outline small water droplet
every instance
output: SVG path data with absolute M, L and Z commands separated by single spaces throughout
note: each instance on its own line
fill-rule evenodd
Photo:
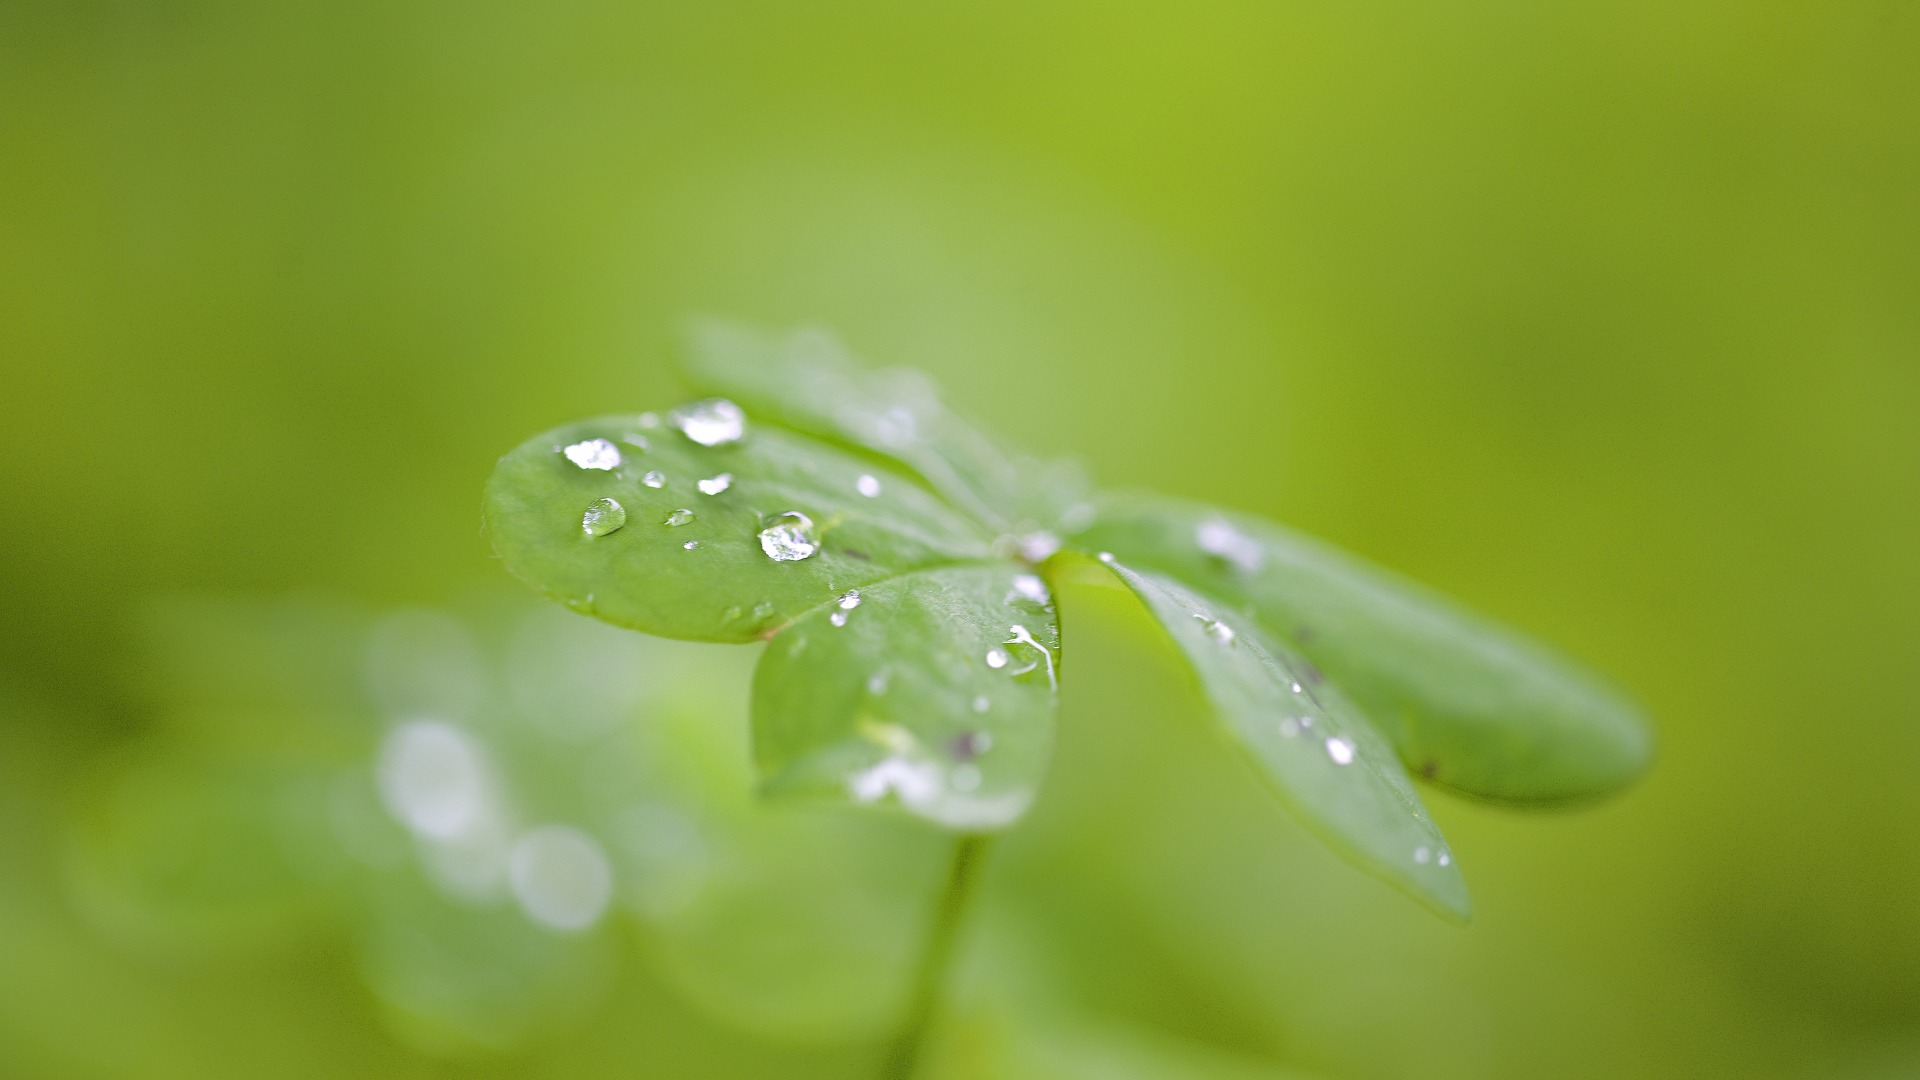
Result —
M 1013 577 L 1013 594 L 1019 598 L 1039 604 L 1047 604 L 1050 600 L 1050 594 L 1043 580 L 1039 576 L 1030 574 L 1020 574 Z
M 738 606 L 731 606 L 724 611 L 723 618 L 727 622 L 735 621 L 742 617 L 744 611 Z
M 979 695 L 974 698 L 972 704 L 973 711 L 976 713 L 985 713 L 990 709 L 991 703 L 988 697 L 984 695 Z
M 1302 685 L 1298 682 L 1292 682 L 1290 685 L 1291 693 L 1298 694 L 1302 693 Z
M 745 428 L 745 415 L 738 406 L 726 399 L 716 398 L 694 403 L 676 411 L 673 417 L 675 423 L 688 438 L 701 445 L 710 447 L 735 442 L 743 436 Z
M 867 690 L 870 695 L 879 696 L 886 692 L 888 685 L 888 674 L 884 671 L 879 671 L 871 675 L 867 681 Z
M 830 623 L 836 627 L 843 627 L 847 624 L 849 617 L 848 612 L 843 610 L 835 610 L 830 614 L 829 619 Z
M 1224 646 L 1232 646 L 1235 642 L 1237 636 L 1235 631 L 1222 621 L 1214 619 L 1202 614 L 1195 614 L 1194 618 L 1203 624 L 1204 633 L 1218 644 Z
M 616 500 L 609 498 L 601 498 L 589 505 L 582 517 L 582 529 L 588 535 L 598 537 L 610 534 L 625 526 L 627 518 L 626 511 Z
M 638 422 L 641 427 L 651 429 L 658 427 L 660 422 L 657 413 L 650 411 L 641 414 L 638 418 Z
M 1338 737 L 1330 737 L 1326 740 L 1325 745 L 1328 755 L 1336 764 L 1343 765 L 1350 764 L 1354 759 L 1356 748 L 1354 742 Z
M 581 469 L 606 471 L 616 468 L 622 461 L 620 452 L 614 444 L 605 439 L 595 438 L 566 446 L 563 451 L 568 460 Z
M 710 496 L 719 494 L 725 491 L 730 487 L 733 478 L 731 473 L 722 473 L 712 478 L 698 480 L 696 485 L 700 492 Z
M 770 601 L 763 601 L 756 604 L 751 612 L 756 620 L 763 620 L 773 615 L 775 608 L 774 604 Z
M 1224 519 L 1214 518 L 1202 522 L 1195 528 L 1196 545 L 1205 553 L 1228 562 L 1243 572 L 1252 572 L 1259 569 L 1265 558 L 1265 552 L 1259 542 L 1245 535 Z
M 812 534 L 813 522 L 806 514 L 796 511 L 790 511 L 778 515 L 757 534 L 764 553 L 774 561 L 799 561 L 813 556 L 819 548 Z
M 1451 865 L 1452 860 L 1450 854 L 1443 850 L 1438 854 L 1437 859 L 1438 865 L 1443 867 Z
M 863 600 L 857 590 L 850 590 L 837 598 L 836 602 L 839 608 L 849 611 L 859 606 Z
M 695 516 L 692 510 L 685 508 L 679 508 L 670 512 L 664 520 L 663 524 L 676 527 L 685 525 L 693 521 Z
M 1005 667 L 1009 661 L 1009 656 L 1003 649 L 993 648 L 986 653 L 985 659 L 989 668 L 998 669 Z
M 1413 854 L 1414 861 L 1418 864 L 1425 865 L 1431 860 L 1432 854 L 1429 848 L 1425 846 L 1417 846 Z
M 1103 563 L 1111 565 L 1115 562 L 1115 557 L 1111 552 L 1103 551 L 1098 554 L 1098 559 Z
M 666 477 L 664 473 L 658 470 L 651 470 L 642 476 L 642 482 L 647 488 L 660 489 L 666 485 Z
M 1301 730 L 1301 723 L 1295 718 L 1284 718 L 1279 723 L 1279 733 L 1286 738 L 1295 738 Z
M 683 549 L 690 551 L 697 549 L 700 541 L 694 540 L 683 543 Z
M 650 443 L 645 436 L 636 432 L 630 432 L 622 435 L 622 441 L 643 451 L 650 450 Z
M 861 495 L 868 498 L 874 498 L 879 496 L 882 490 L 880 481 L 875 477 L 869 474 L 862 474 L 857 478 L 855 485 L 857 492 Z

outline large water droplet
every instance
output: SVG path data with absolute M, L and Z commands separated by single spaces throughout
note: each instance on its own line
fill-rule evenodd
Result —
M 1342 765 L 1350 764 L 1354 760 L 1356 748 L 1354 743 L 1346 739 L 1338 737 L 1329 737 L 1324 744 L 1329 757 L 1337 764 Z
M 1244 572 L 1251 572 L 1260 568 L 1266 555 L 1259 542 L 1245 535 L 1224 519 L 1213 518 L 1201 522 L 1196 528 L 1196 543 L 1203 552 L 1224 560 Z
M 696 485 L 700 492 L 708 496 L 720 494 L 730 488 L 733 478 L 731 473 L 722 473 L 712 478 L 698 480 Z
M 813 522 L 806 514 L 796 511 L 789 511 L 776 516 L 757 534 L 764 553 L 774 561 L 799 561 L 813 556 L 819 548 L 812 532 Z
M 725 399 L 715 398 L 689 405 L 674 413 L 674 422 L 687 437 L 698 444 L 709 447 L 735 442 L 743 436 L 745 428 L 745 415 L 738 406 Z
M 582 528 L 586 534 L 597 537 L 607 535 L 620 529 L 626 524 L 627 516 L 625 510 L 619 502 L 611 498 L 601 498 L 589 505 L 582 517 Z
M 863 474 L 857 478 L 855 485 L 857 492 L 861 495 L 868 498 L 878 497 L 882 490 L 880 482 L 877 478 L 869 474 Z
M 679 508 L 670 512 L 663 521 L 665 525 L 674 527 L 685 525 L 693 521 L 695 516 L 692 510 L 685 508 Z
M 658 489 L 664 487 L 666 483 L 666 477 L 664 473 L 658 470 L 651 470 L 642 476 L 642 482 L 647 488 Z
M 568 460 L 580 468 L 591 470 L 611 470 L 620 465 L 622 459 L 620 452 L 614 444 L 605 439 L 595 438 L 566 446 L 563 451 Z

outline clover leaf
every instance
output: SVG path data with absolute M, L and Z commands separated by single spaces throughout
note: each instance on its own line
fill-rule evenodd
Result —
M 1269 522 L 1201 505 L 1141 495 L 1091 495 L 1078 468 L 1014 455 L 946 408 L 923 376 L 861 370 L 829 336 L 808 330 L 780 336 L 714 323 L 698 331 L 685 373 L 704 398 L 668 414 L 618 414 L 572 423 L 530 440 L 503 458 L 486 487 L 484 519 L 508 569 L 574 608 L 650 634 L 717 642 L 770 641 L 753 681 L 753 744 L 763 792 L 891 804 L 964 836 L 1014 825 L 1040 784 L 1050 746 L 1062 648 L 1051 588 L 1079 560 L 1096 560 L 1136 595 L 1185 659 L 1226 735 L 1238 742 L 1284 803 L 1343 854 L 1441 912 L 1464 918 L 1468 902 L 1456 859 L 1411 785 L 1407 772 L 1470 795 L 1522 804 L 1584 799 L 1626 786 L 1646 767 L 1651 742 L 1640 714 L 1613 690 L 1549 651 L 1385 572 Z

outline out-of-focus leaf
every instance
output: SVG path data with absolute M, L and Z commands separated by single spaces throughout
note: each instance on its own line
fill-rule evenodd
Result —
M 751 641 L 846 591 L 913 570 L 988 557 L 990 537 L 913 480 L 803 435 L 745 420 L 743 435 L 704 445 L 676 427 L 675 418 L 625 415 L 576 422 L 534 438 L 501 459 L 487 486 L 484 515 L 495 548 L 511 571 L 573 608 L 617 624 L 666 637 L 739 643 Z M 715 439 L 714 431 L 694 427 L 702 438 Z
M 1274 635 L 1305 656 L 1352 697 L 1390 740 L 1409 769 L 1432 781 L 1479 797 L 1518 802 L 1552 802 L 1599 795 L 1627 785 L 1646 769 L 1652 747 L 1647 725 L 1633 705 L 1577 666 L 1417 585 L 1320 542 L 1268 522 L 1177 500 L 1132 495 L 1107 501 L 1078 544 L 1111 552 L 1130 565 L 1168 574 L 1255 616 Z
M 893 799 L 907 811 L 957 831 L 993 831 L 1014 822 L 1033 801 L 1052 743 L 1059 637 L 1049 594 L 1040 578 L 1017 564 L 992 564 L 919 572 L 856 591 L 795 621 L 774 639 L 756 672 L 753 705 L 754 752 L 769 794 L 823 793 L 867 803 Z
M 1268 640 L 1257 624 L 1239 617 L 1230 608 L 1157 573 L 1135 570 L 1109 557 L 1106 562 L 1144 602 L 1191 665 L 1203 693 L 1228 733 L 1248 754 L 1285 804 L 1339 852 L 1443 913 L 1464 920 L 1470 912 L 1465 886 L 1453 856 L 1388 744 L 1335 687 L 1317 681 L 1311 667 Z
M 833 335 L 810 328 L 774 335 L 733 323 L 714 320 L 695 325 L 682 369 L 699 392 L 727 395 L 794 429 L 855 446 L 901 463 L 956 505 L 1000 531 L 1018 532 L 1054 528 L 1069 509 L 1086 498 L 1087 480 L 1072 462 L 1044 462 L 1005 453 L 995 441 L 943 405 L 932 382 L 912 369 L 864 370 Z

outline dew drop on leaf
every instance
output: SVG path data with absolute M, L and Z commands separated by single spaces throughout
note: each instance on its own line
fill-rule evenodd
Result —
M 1431 860 L 1432 854 L 1429 848 L 1425 846 L 1418 846 L 1414 851 L 1413 855 L 1414 861 L 1418 864 L 1425 865 Z
M 582 531 L 591 536 L 605 536 L 618 530 L 626 524 L 627 516 L 625 510 L 619 502 L 611 498 L 601 498 L 590 504 L 582 516 Z
M 849 611 L 859 606 L 863 600 L 857 590 L 850 590 L 837 598 L 836 603 L 840 609 Z
M 867 690 L 870 695 L 877 696 L 884 694 L 888 686 L 888 677 L 886 672 L 880 671 L 871 675 L 867 681 Z
M 843 610 L 836 610 L 830 614 L 829 619 L 831 625 L 838 627 L 842 627 L 847 624 L 849 616 L 848 612 Z
M 566 446 L 563 451 L 568 460 L 581 469 L 606 471 L 616 468 L 622 461 L 620 450 L 606 439 L 595 438 Z
M 658 470 L 651 470 L 642 476 L 642 482 L 647 488 L 658 489 L 664 487 L 666 483 L 666 478 L 664 473 Z
M 1354 759 L 1356 748 L 1354 742 L 1338 737 L 1329 737 L 1324 744 L 1329 757 L 1337 764 L 1342 765 L 1351 764 Z
M 695 516 L 692 510 L 685 508 L 679 508 L 672 511 L 662 522 L 666 525 L 675 527 L 685 525 L 693 521 Z
M 1009 661 L 1009 656 L 1003 649 L 995 648 L 987 652 L 985 658 L 987 664 L 990 668 L 997 669 L 1004 668 Z
M 752 612 L 753 616 L 757 619 L 763 620 L 769 617 L 774 613 L 775 607 L 771 601 L 762 601 L 754 606 Z
M 734 402 L 718 398 L 695 403 L 685 407 L 674 414 L 674 422 L 689 439 L 701 445 L 711 447 L 739 441 L 745 430 L 744 412 Z
M 683 549 L 690 551 L 697 549 L 700 541 L 694 540 L 683 543 Z
M 1210 618 L 1204 615 L 1197 614 L 1193 617 L 1203 624 L 1205 633 L 1217 643 L 1223 646 L 1230 646 L 1234 644 L 1237 635 L 1233 629 L 1222 621 Z
M 1212 518 L 1201 522 L 1196 526 L 1195 537 L 1197 546 L 1205 553 L 1228 562 L 1242 572 L 1252 572 L 1258 570 L 1265 560 L 1265 552 L 1257 541 L 1245 535 L 1224 519 Z
M 650 443 L 645 436 L 636 432 L 629 432 L 622 436 L 622 441 L 643 451 L 650 449 Z
M 701 493 L 710 496 L 719 494 L 730 488 L 733 478 L 731 473 L 722 473 L 712 478 L 698 480 L 696 485 Z
M 863 474 L 857 478 L 855 485 L 857 492 L 861 495 L 868 498 L 874 498 L 879 496 L 881 492 L 881 484 L 877 478 L 869 474 Z
M 807 515 L 798 511 L 788 511 L 777 516 L 757 533 L 764 554 L 776 561 L 799 561 L 813 556 L 819 548 L 812 532 L 813 522 Z
M 1050 594 L 1044 582 L 1038 575 L 1022 574 L 1013 577 L 1013 591 L 1018 597 L 1035 603 L 1046 604 L 1050 599 Z
M 655 413 L 650 411 L 640 414 L 638 421 L 639 425 L 644 428 L 650 429 L 658 427 L 659 423 L 659 416 Z
M 979 695 L 974 698 L 972 704 L 973 711 L 976 713 L 984 713 L 988 711 L 990 707 L 990 700 L 984 695 Z

